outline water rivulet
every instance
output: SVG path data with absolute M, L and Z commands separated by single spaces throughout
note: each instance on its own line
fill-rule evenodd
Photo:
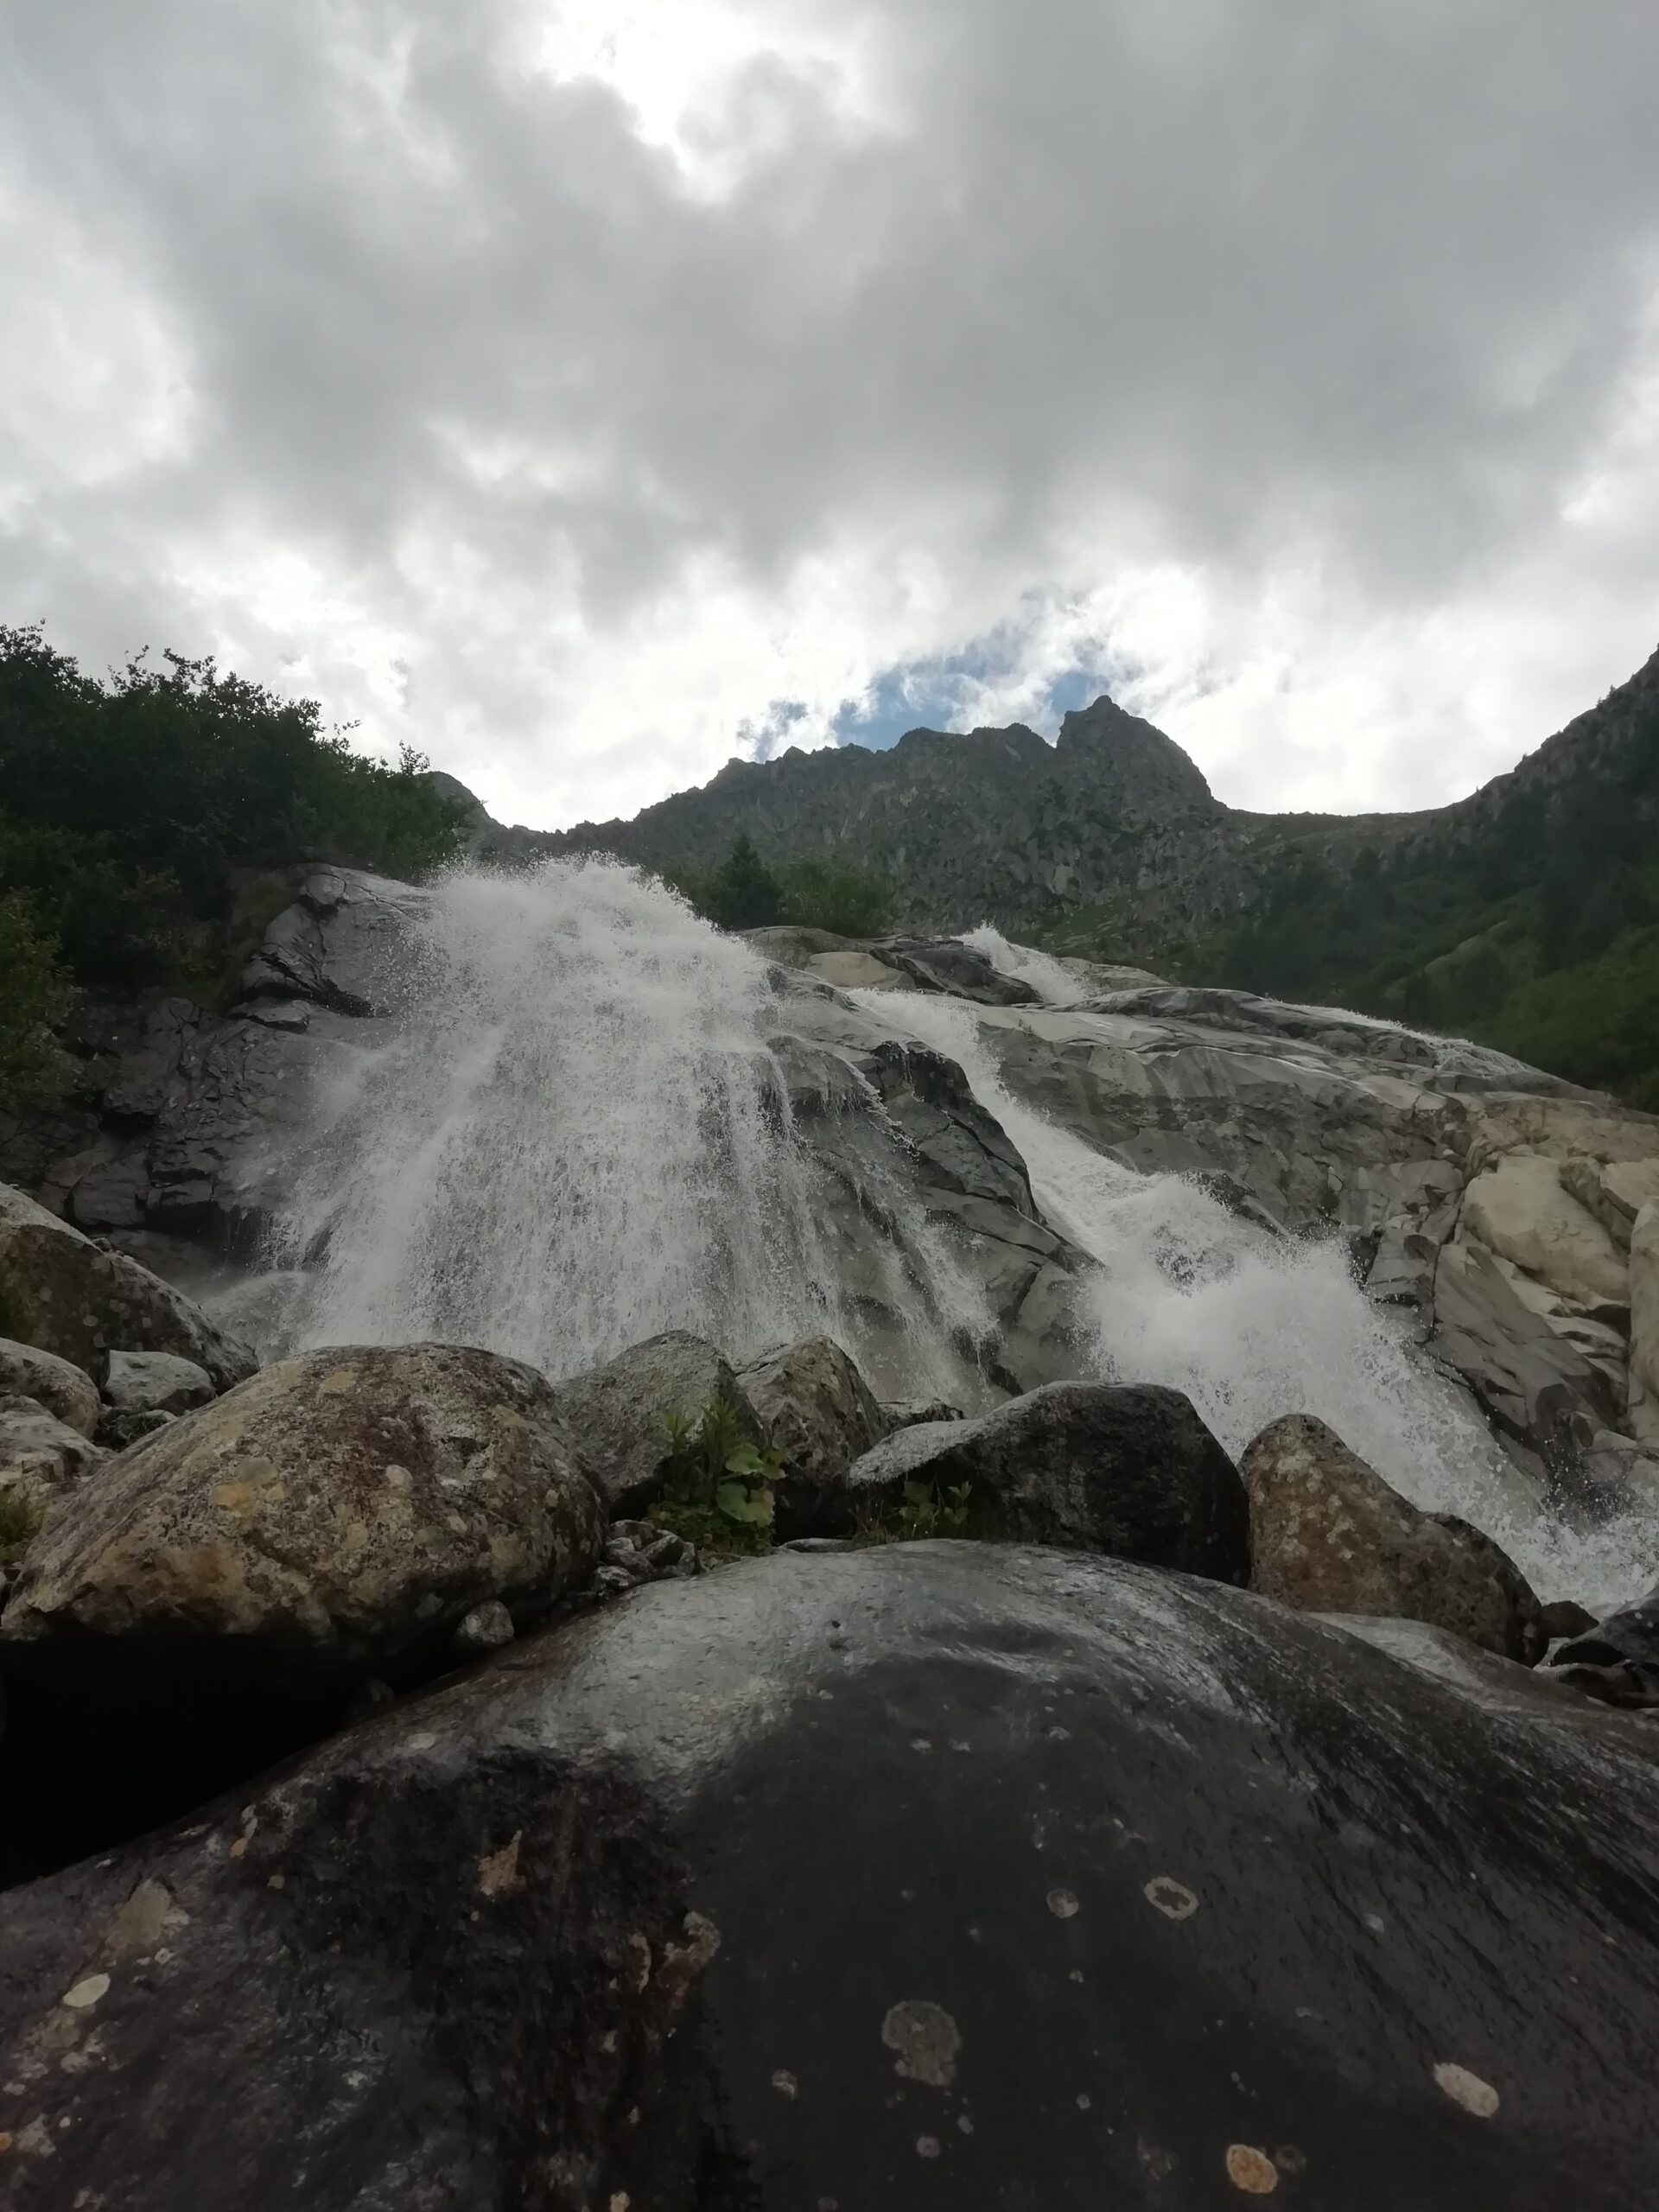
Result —
M 1572 1536 L 1527 1507 L 1484 1426 L 1352 1281 L 1342 1243 L 1272 1239 L 1181 1177 L 1135 1174 L 1012 1094 L 982 1039 L 978 1009 L 959 999 L 910 990 L 861 991 L 839 1001 L 702 923 L 664 889 L 612 864 L 552 862 L 533 875 L 454 874 L 416 901 L 383 989 L 394 1017 L 370 1044 L 336 1053 L 318 1094 L 271 1243 L 295 1291 L 277 1337 L 298 1344 L 449 1338 L 518 1354 L 559 1376 L 668 1327 L 695 1329 L 739 1357 L 790 1336 L 821 1331 L 845 1343 L 888 1395 L 995 1395 L 997 1252 L 1015 1253 L 1006 1218 L 979 1236 L 979 1263 L 966 1264 L 963 1210 L 976 1207 L 973 1129 L 957 1123 L 938 1146 L 955 1215 L 912 1169 L 931 1141 L 925 1120 L 898 1128 L 871 1078 L 870 1040 L 924 1045 L 955 1065 L 1021 1156 L 1031 1183 L 1011 1215 L 1065 1241 L 1070 1371 L 1179 1386 L 1235 1454 L 1260 1426 L 1289 1410 L 1319 1414 L 1414 1502 L 1484 1524 L 1551 1591 L 1601 1594 L 1627 1580 L 1628 1529 Z M 788 1039 L 807 1034 L 811 1053 L 839 1052 L 841 1118 L 857 1111 L 874 1136 L 858 1185 L 801 1130 Z M 1003 950 L 1000 963 L 1058 999 L 1076 990 L 1055 964 Z

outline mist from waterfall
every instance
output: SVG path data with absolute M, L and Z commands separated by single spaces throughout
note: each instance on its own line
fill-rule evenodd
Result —
M 370 1051 L 346 1048 L 321 1091 L 289 1205 L 276 1228 L 275 1256 L 294 1266 L 311 1255 L 292 1326 L 298 1342 L 392 1341 L 429 1336 L 476 1343 L 527 1358 L 556 1376 L 601 1360 L 662 1329 L 690 1326 L 736 1353 L 839 1322 L 837 1292 L 817 1243 L 805 1163 L 789 1137 L 785 1095 L 762 1039 L 772 995 L 765 964 L 746 944 L 715 931 L 671 894 L 620 865 L 556 861 L 529 874 L 454 874 L 425 897 L 388 985 L 399 1016 L 390 1039 Z

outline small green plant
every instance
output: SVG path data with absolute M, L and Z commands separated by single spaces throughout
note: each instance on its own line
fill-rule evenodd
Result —
M 878 1512 L 868 1512 L 859 1519 L 856 1533 L 859 1541 L 874 1544 L 969 1535 L 975 1514 L 971 1483 L 967 1480 L 951 1486 L 911 1481 L 905 1484 L 902 1499 Z
M 648 1516 L 654 1525 L 674 1533 L 717 1557 L 753 1555 L 769 1549 L 772 1541 L 773 1486 L 783 1465 L 781 1453 L 762 1451 L 746 1433 L 742 1415 L 730 1402 L 716 1395 L 696 1414 L 672 1413 L 664 1421 L 669 1472 L 664 1491 Z
M 22 1557 L 40 1527 L 41 1516 L 16 1492 L 0 1492 L 0 1565 L 8 1564 Z
M 49 1090 L 60 1065 L 67 1065 L 58 1048 L 53 1028 L 68 1008 L 70 981 L 59 962 L 56 941 L 39 920 L 30 900 L 20 893 L 0 893 L 0 1103 L 35 1097 Z

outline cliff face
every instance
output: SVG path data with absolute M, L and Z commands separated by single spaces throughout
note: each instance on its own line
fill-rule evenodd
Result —
M 1163 733 L 1103 697 L 1085 711 L 1068 715 L 1053 747 L 1024 725 L 957 734 L 918 728 L 885 753 L 849 747 L 806 753 L 795 747 L 769 763 L 730 762 L 707 786 L 662 801 L 630 821 L 582 825 L 546 841 L 548 850 L 606 849 L 653 866 L 710 867 L 745 833 L 769 859 L 831 855 L 884 873 L 898 887 L 905 918 L 918 925 L 956 930 L 988 918 L 1026 929 L 1081 906 L 1132 902 L 1151 936 L 1181 935 L 1220 918 L 1244 891 L 1235 817 L 1214 798 L 1197 766 Z

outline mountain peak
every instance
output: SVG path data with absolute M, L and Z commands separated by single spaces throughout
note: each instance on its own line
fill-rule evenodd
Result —
M 1126 711 L 1103 692 L 1088 709 L 1068 712 L 1062 721 L 1056 748 L 1063 772 L 1131 816 L 1142 817 L 1213 808 L 1216 803 L 1203 772 L 1175 741 L 1145 719 Z

